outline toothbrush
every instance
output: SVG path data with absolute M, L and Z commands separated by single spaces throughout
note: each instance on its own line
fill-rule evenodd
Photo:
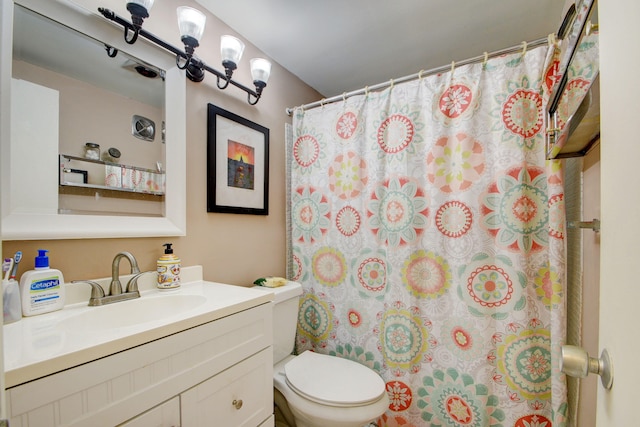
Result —
M 12 270 L 14 263 L 13 259 L 11 258 L 5 258 L 2 267 L 3 272 L 5 273 L 4 280 L 7 281 L 9 280 L 10 271 Z
M 16 277 L 17 272 L 18 268 L 18 265 L 21 260 L 22 256 L 22 252 L 21 251 L 17 251 L 14 257 L 14 261 L 9 278 L 9 280 L 17 278 Z

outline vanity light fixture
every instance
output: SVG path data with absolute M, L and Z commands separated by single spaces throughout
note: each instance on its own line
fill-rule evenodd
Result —
M 129 44 L 133 44 L 137 39 L 139 31 L 142 26 L 143 22 L 145 18 L 149 17 L 149 11 L 153 5 L 155 0 L 132 0 L 127 3 L 127 9 L 131 14 L 134 34 L 131 38 L 128 37 L 129 31 L 125 26 L 125 41 Z
M 205 27 L 206 17 L 203 13 L 191 7 L 183 6 L 177 8 L 178 24 L 182 43 L 184 44 L 184 51 L 160 39 L 142 28 L 143 20 L 149 16 L 149 11 L 155 0 L 128 0 L 127 9 L 131 14 L 131 23 L 110 10 L 102 7 L 97 10 L 106 18 L 124 27 L 124 40 L 129 44 L 133 44 L 141 36 L 176 55 L 176 64 L 178 68 L 185 70 L 187 78 L 195 82 L 200 82 L 204 79 L 205 71 L 215 75 L 217 79 L 217 85 L 219 89 L 226 89 L 230 84 L 237 87 L 247 93 L 247 102 L 251 105 L 257 104 L 267 83 L 271 69 L 271 63 L 264 58 L 255 58 L 250 61 L 254 90 L 233 80 L 232 76 L 242 56 L 244 49 L 244 43 L 236 37 L 225 35 L 221 37 L 221 50 L 222 64 L 225 71 L 221 72 L 207 65 L 193 53 L 199 45 Z M 109 56 L 114 57 L 118 50 L 107 46 L 107 52 Z
M 220 79 L 218 79 L 218 87 L 222 89 L 226 88 L 232 76 L 233 72 L 236 68 L 242 56 L 245 46 L 243 42 L 237 38 L 229 35 L 223 35 L 221 38 L 221 50 L 222 64 L 225 68 L 226 82 L 223 86 L 220 86 Z
M 206 16 L 201 12 L 188 6 L 182 6 L 177 8 L 177 16 L 181 39 L 184 45 L 186 54 L 186 58 L 182 58 L 180 54 L 176 55 L 176 65 L 181 69 L 186 69 L 187 77 L 194 82 L 201 82 L 204 78 L 204 72 L 201 63 L 196 60 L 192 60 L 195 48 L 199 46 L 199 41 L 204 31 L 206 20 Z
M 263 90 L 270 75 L 271 69 L 271 64 L 268 60 L 261 58 L 254 58 L 250 60 L 251 68 L 251 73 L 258 97 L 260 97 Z

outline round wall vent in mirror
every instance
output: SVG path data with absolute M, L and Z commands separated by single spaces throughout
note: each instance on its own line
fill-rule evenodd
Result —
M 154 121 L 144 117 L 136 115 L 132 115 L 132 135 L 140 139 L 147 141 L 153 141 L 155 137 L 155 125 Z

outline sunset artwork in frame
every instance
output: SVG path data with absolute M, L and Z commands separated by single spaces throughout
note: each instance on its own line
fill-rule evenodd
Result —
M 268 180 L 269 148 L 269 129 L 212 104 L 208 104 L 207 136 L 207 211 L 212 212 L 259 215 L 268 215 Z

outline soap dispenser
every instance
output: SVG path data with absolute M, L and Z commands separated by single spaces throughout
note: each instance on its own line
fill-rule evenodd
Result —
M 165 243 L 163 246 L 165 247 L 164 254 L 157 261 L 157 288 L 161 290 L 171 290 L 179 288 L 181 284 L 180 279 L 180 259 L 173 254 L 172 243 Z

